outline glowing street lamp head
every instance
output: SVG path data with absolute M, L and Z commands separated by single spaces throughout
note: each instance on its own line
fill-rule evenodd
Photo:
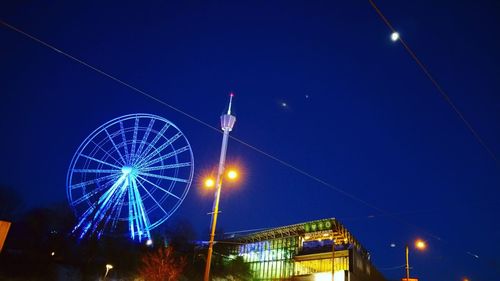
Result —
M 109 264 L 106 264 L 106 269 L 108 270 L 113 269 L 113 265 Z
M 207 178 L 204 183 L 205 187 L 210 188 L 214 187 L 215 185 L 215 181 L 211 178 Z
M 427 245 L 426 242 L 420 239 L 419 239 L 415 241 L 415 247 L 420 250 L 422 250 L 426 249 Z
M 238 176 L 238 175 L 237 171 L 233 170 L 229 170 L 227 174 L 227 177 L 232 180 L 236 179 Z

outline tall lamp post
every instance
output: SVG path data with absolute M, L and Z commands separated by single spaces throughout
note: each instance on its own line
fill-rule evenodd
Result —
M 409 281 L 409 248 L 407 244 L 405 247 L 406 264 L 406 281 Z
M 103 280 L 106 280 L 106 278 L 110 270 L 113 269 L 113 265 L 109 264 L 106 264 L 106 270 Z
M 409 248 L 407 244 L 405 248 L 406 260 L 406 281 L 409 281 L 410 276 L 409 257 Z M 425 241 L 419 239 L 415 241 L 415 247 L 420 250 L 424 250 L 425 249 L 427 245 L 426 245 Z
M 226 114 L 224 114 L 220 117 L 221 121 L 221 127 L 223 131 L 223 136 L 218 169 L 218 172 L 216 180 L 216 188 L 214 201 L 212 211 L 211 231 L 210 235 L 209 246 L 207 255 L 205 271 L 204 276 L 204 281 L 209 281 L 211 262 L 217 220 L 219 209 L 219 203 L 221 191 L 222 183 L 222 175 L 224 174 L 226 155 L 227 147 L 228 143 L 229 133 L 232 129 L 236 121 L 236 117 L 231 114 L 232 99 L 235 94 L 231 93 L 230 98 L 228 110 Z

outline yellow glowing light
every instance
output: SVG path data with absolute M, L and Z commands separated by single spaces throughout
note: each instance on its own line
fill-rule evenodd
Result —
M 228 178 L 232 180 L 236 179 L 238 177 L 238 173 L 234 170 L 229 170 L 227 174 Z
M 213 179 L 209 178 L 207 179 L 206 179 L 204 183 L 205 185 L 205 187 L 209 188 L 214 187 L 215 183 L 215 181 Z
M 313 275 L 314 281 L 331 281 L 332 279 L 332 273 L 330 272 L 322 272 L 318 273 L 314 273 Z M 345 281 L 345 275 L 344 271 L 337 271 L 334 273 L 334 277 L 333 280 L 336 281 Z
M 423 250 L 427 247 L 426 242 L 420 239 L 415 242 L 415 247 L 418 249 Z
M 51 256 L 54 256 L 55 254 L 55 252 L 51 252 Z
M 106 269 L 108 270 L 113 269 L 113 265 L 109 264 L 106 264 Z

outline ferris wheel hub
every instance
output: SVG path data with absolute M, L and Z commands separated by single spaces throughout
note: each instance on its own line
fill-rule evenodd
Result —
M 135 168 L 131 166 L 123 166 L 121 170 L 124 175 L 135 174 L 137 172 L 136 168 Z

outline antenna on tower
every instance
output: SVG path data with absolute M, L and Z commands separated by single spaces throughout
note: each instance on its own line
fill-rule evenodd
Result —
M 234 96 L 234 93 L 232 92 L 230 92 L 230 98 L 228 110 L 227 114 L 230 115 L 231 115 L 231 112 L 232 100 Z

